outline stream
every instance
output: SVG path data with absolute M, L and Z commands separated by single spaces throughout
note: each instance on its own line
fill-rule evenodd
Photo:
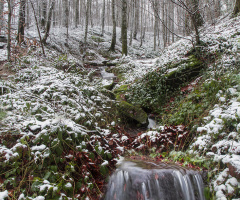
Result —
M 158 163 L 143 161 L 137 161 L 123 161 L 117 169 L 112 175 L 109 179 L 105 200 L 205 200 L 203 192 L 204 186 L 202 178 L 199 172 L 191 169 L 187 169 L 177 165 L 163 163 L 163 162 Z M 105 71 L 106 67 L 101 67 L 101 75 L 106 84 L 114 80 L 115 76 L 113 73 L 109 73 Z M 148 125 L 148 129 L 154 129 L 158 127 L 157 123 L 153 118 L 149 117 L 148 119 L 149 123 Z
M 107 192 L 104 200 L 205 200 L 203 192 L 204 186 L 202 178 L 198 171 L 181 167 L 180 166 L 163 163 L 157 163 L 142 161 L 123 161 L 116 171 L 112 175 L 109 180 Z

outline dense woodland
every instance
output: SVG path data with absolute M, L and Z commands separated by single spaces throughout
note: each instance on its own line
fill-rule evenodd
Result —
M 69 28 L 81 28 L 85 30 L 85 36 L 84 43 L 87 43 L 88 27 L 100 27 L 103 36 L 105 30 L 112 26 L 112 33 L 113 31 L 111 50 L 113 50 L 116 42 L 116 27 L 122 27 L 122 35 L 120 39 L 123 43 L 123 54 L 127 54 L 127 45 L 131 45 L 134 38 L 141 41 L 140 46 L 144 41 L 145 33 L 150 31 L 154 33 L 154 50 L 163 49 L 175 41 L 190 35 L 194 30 L 196 43 L 200 43 L 199 34 L 199 27 L 206 23 L 215 24 L 219 16 L 231 12 L 234 7 L 233 16 L 239 12 L 239 1 L 229 0 L 219 1 L 221 0 L 164 0 L 160 1 L 154 0 L 130 0 L 126 1 L 94 0 L 76 0 L 72 1 L 64 0 L 45 0 L 39 1 L 35 0 L 11 0 L 7 1 L 1 0 L 0 5 L 1 20 L 0 29 L 1 34 L 6 33 L 16 35 L 16 39 L 20 45 L 24 41 L 24 30 L 34 27 L 38 29 L 40 40 L 43 44 L 46 43 L 51 27 L 56 28 L 65 28 L 67 37 Z M 127 38 L 127 31 L 130 31 L 129 38 Z
M 110 176 L 115 171 L 117 164 L 123 157 L 128 160 L 148 161 L 173 165 L 200 172 L 205 186 L 204 195 L 206 200 L 234 200 L 240 198 L 240 36 L 240 0 L 0 0 L 0 190 L 0 200 L 15 199 L 43 200 L 48 199 L 106 199 L 107 184 Z M 135 199 L 142 200 L 150 198 L 150 192 L 144 194 L 140 187 Z M 117 199 L 116 193 L 107 198 Z M 160 178 L 155 174 L 154 181 Z

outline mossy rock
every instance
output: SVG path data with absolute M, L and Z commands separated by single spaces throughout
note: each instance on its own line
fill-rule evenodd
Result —
M 203 62 L 198 59 L 195 56 L 191 55 L 188 60 L 186 60 L 180 68 L 170 73 L 165 75 L 166 77 L 166 85 L 170 86 L 170 88 L 174 89 L 179 87 L 182 84 L 190 81 L 195 77 L 199 75 L 201 70 L 205 67 L 204 66 Z
M 123 115 L 128 117 L 128 118 L 136 120 L 138 122 L 143 125 L 147 125 L 148 123 L 148 118 L 147 113 L 143 111 L 143 109 L 137 106 L 135 106 L 125 101 L 120 101 L 118 107 L 119 112 Z
M 112 90 L 116 84 L 115 82 L 110 83 L 112 84 L 106 85 L 103 87 L 108 90 Z
M 127 100 L 131 103 L 138 105 L 146 110 L 150 110 L 150 112 L 159 112 L 164 104 L 174 95 L 176 91 L 179 91 L 182 86 L 191 81 L 201 74 L 202 70 L 204 70 L 206 66 L 203 62 L 194 55 L 191 55 L 186 59 L 174 64 L 170 64 L 175 67 L 169 72 L 162 70 L 157 69 L 157 70 L 151 72 L 146 74 L 145 77 L 138 81 L 136 84 L 129 86 L 128 91 L 129 91 Z
M 147 125 L 148 123 L 148 118 L 147 114 L 140 106 L 136 106 L 129 103 L 125 100 L 125 95 L 128 91 L 129 89 L 129 85 L 123 85 L 114 91 L 114 92 L 116 96 L 116 99 L 119 101 L 118 110 L 121 115 L 125 116 L 130 119 L 132 119 L 143 125 Z
M 124 94 L 129 91 L 129 86 L 131 85 L 125 84 L 127 85 L 122 85 L 118 88 L 114 90 L 114 93 L 117 95 Z
M 111 99 L 115 100 L 116 98 L 114 93 L 107 89 L 104 89 L 100 90 L 101 93 L 106 96 L 110 98 Z

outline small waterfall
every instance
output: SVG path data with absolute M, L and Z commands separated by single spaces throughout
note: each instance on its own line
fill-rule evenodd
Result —
M 149 124 L 148 125 L 148 129 L 152 128 L 150 129 L 156 129 L 157 127 L 156 121 L 150 118 L 148 118 Z
M 203 182 L 201 177 L 197 171 L 192 170 L 188 170 L 178 166 L 162 164 L 156 166 L 156 163 L 144 162 L 139 163 L 135 162 L 125 161 L 122 164 L 110 178 L 108 185 L 108 190 L 105 197 L 105 200 L 205 200 L 203 193 Z

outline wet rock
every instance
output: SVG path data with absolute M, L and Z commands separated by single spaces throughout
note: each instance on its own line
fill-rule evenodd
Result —
M 148 116 L 146 112 L 139 106 L 134 105 L 128 102 L 127 101 L 125 97 L 125 96 L 128 91 L 128 85 L 123 85 L 116 90 L 114 92 L 116 96 L 116 98 L 119 102 L 118 106 L 118 110 L 122 115 L 127 117 L 136 121 L 142 125 L 148 125 Z
M 143 111 L 144 110 L 137 106 L 135 106 L 125 101 L 120 101 L 118 107 L 119 112 L 124 115 L 128 117 L 129 118 L 136 120 L 138 122 L 143 125 L 147 125 L 148 123 L 148 117 L 147 113 Z

